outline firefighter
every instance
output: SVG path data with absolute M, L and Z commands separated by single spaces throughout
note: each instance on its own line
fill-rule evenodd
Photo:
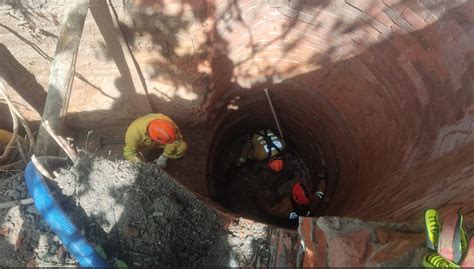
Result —
M 162 154 L 152 162 L 163 168 L 166 167 L 168 159 L 178 159 L 182 157 L 186 151 L 187 145 L 177 125 L 167 116 L 163 114 L 148 114 L 148 115 L 138 118 L 129 125 L 125 137 L 125 145 L 123 152 L 125 159 L 132 161 L 146 161 L 150 151 L 157 149 L 163 149 Z
M 311 194 L 310 190 L 304 183 L 300 182 L 297 183 L 292 186 L 292 199 L 293 211 L 287 216 L 291 219 L 295 219 L 299 216 L 314 216 L 317 210 L 321 204 L 324 198 L 324 194 L 326 187 L 326 180 L 320 180 L 318 188 L 315 192 Z
M 274 134 L 272 130 L 268 129 L 264 129 L 254 133 L 248 137 L 246 143 L 243 148 L 241 152 L 237 161 L 237 165 L 240 166 L 244 164 L 248 159 L 254 160 L 267 161 L 269 168 L 275 172 L 281 172 L 284 166 L 284 162 L 282 159 L 281 154 L 285 147 L 284 141 Z
M 259 205 L 272 216 L 291 220 L 296 219 L 300 216 L 314 216 L 322 203 L 323 202 L 326 188 L 326 181 L 324 178 L 319 181 L 318 189 L 312 194 L 307 185 L 301 182 L 296 182 L 291 185 L 291 190 L 286 191 L 292 195 L 286 195 L 282 198 L 271 204 L 268 204 L 267 198 L 260 199 Z

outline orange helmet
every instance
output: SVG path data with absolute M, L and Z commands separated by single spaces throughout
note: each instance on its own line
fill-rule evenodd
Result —
M 309 190 L 304 183 L 295 183 L 292 188 L 293 199 L 297 204 L 306 206 L 309 205 L 310 200 L 309 199 Z
M 161 144 L 169 144 L 173 143 L 176 138 L 176 128 L 173 123 L 167 120 L 161 119 L 155 119 L 157 120 L 152 120 L 149 124 L 147 129 L 149 137 L 154 141 Z
M 279 173 L 278 172 L 282 171 L 282 170 L 284 166 L 284 161 L 280 159 L 273 159 L 268 162 L 268 165 L 272 171 Z

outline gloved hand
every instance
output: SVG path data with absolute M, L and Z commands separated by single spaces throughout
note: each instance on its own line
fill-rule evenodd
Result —
M 296 212 L 291 212 L 289 216 L 290 221 L 291 220 L 296 219 L 298 218 L 298 214 L 297 216 Z
M 155 164 L 162 168 L 166 168 L 167 163 L 167 159 L 169 158 L 165 157 L 163 154 L 159 156 L 160 157 L 154 160 L 154 164 Z
M 321 191 L 317 191 L 313 194 L 318 197 L 322 200 L 324 196 L 324 192 Z

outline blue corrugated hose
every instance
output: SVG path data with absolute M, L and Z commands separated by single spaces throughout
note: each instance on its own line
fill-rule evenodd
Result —
M 46 221 L 50 226 L 53 232 L 57 235 L 68 250 L 75 257 L 82 267 L 107 267 L 107 263 L 94 248 L 90 245 L 82 234 L 71 221 L 57 203 L 51 194 L 42 176 L 37 170 L 32 162 L 30 161 L 25 170 L 25 179 L 28 189 L 30 195 L 33 199 L 36 207 Z

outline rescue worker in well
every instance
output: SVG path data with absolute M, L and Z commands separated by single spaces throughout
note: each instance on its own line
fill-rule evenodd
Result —
M 125 145 L 123 153 L 126 160 L 135 161 L 152 161 L 160 167 L 165 168 L 167 164 L 167 159 L 178 159 L 183 156 L 187 149 L 187 145 L 177 125 L 166 115 L 157 113 L 158 114 L 151 114 L 138 118 L 129 125 L 125 137 Z M 162 153 L 157 159 L 153 160 L 148 159 L 149 152 L 158 149 L 163 149 Z
M 242 150 L 237 161 L 237 165 L 240 166 L 244 164 L 247 160 L 247 159 L 263 161 L 267 161 L 269 168 L 275 172 L 281 172 L 284 166 L 284 162 L 282 159 L 281 154 L 285 147 L 284 141 L 274 134 L 272 130 L 268 129 L 264 129 L 254 133 L 251 135 L 249 135 L 247 141 Z
M 299 215 L 300 216 L 315 216 L 318 210 L 324 199 L 326 188 L 326 179 L 320 179 L 318 186 L 315 192 L 311 192 L 309 187 L 305 184 L 301 182 L 294 183 L 291 187 L 291 194 L 284 197 L 279 201 L 273 204 L 267 208 L 267 212 L 271 215 L 281 218 L 297 219 Z M 261 204 L 264 206 L 266 204 Z

